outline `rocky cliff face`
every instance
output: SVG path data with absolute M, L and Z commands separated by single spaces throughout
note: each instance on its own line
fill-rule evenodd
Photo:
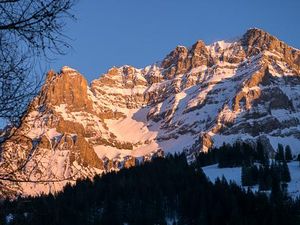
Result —
M 58 74 L 51 70 L 47 75 L 47 79 L 39 95 L 34 99 L 22 121 L 22 125 L 14 131 L 14 135 L 2 145 L 0 172 L 8 175 L 0 194 L 4 195 L 29 194 L 36 194 L 59 191 L 67 183 L 81 177 L 90 177 L 104 172 L 138 164 L 164 154 L 185 151 L 189 154 L 199 151 L 205 151 L 210 147 L 242 140 L 250 142 L 259 138 L 272 150 L 276 147 L 278 142 L 291 145 L 293 152 L 297 153 L 300 140 L 300 52 L 260 29 L 250 29 L 240 39 L 233 42 L 219 41 L 208 46 L 202 41 L 198 41 L 190 48 L 178 46 L 160 62 L 140 69 L 129 66 L 111 69 L 89 85 L 83 76 L 73 69 L 64 66 Z

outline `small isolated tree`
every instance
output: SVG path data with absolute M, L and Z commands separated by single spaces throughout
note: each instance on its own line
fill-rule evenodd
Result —
M 275 160 L 278 161 L 282 162 L 283 160 L 284 162 L 284 149 L 282 144 L 278 144 L 277 152 L 275 156 Z
M 292 153 L 291 149 L 289 145 L 288 144 L 285 148 L 285 160 L 289 162 L 290 161 L 293 159 L 292 154 Z
M 249 186 L 249 178 L 250 180 L 249 174 L 250 176 L 248 169 L 248 167 L 243 165 L 241 169 L 241 178 L 242 186 Z
M 297 159 L 297 160 L 299 163 L 300 166 L 300 154 L 298 154 Z
M 258 161 L 262 164 L 266 166 L 269 165 L 269 160 L 268 153 L 261 141 L 258 141 L 257 144 L 257 155 Z
M 290 182 L 291 180 L 290 172 L 287 164 L 285 160 L 282 165 L 282 181 L 285 182 Z

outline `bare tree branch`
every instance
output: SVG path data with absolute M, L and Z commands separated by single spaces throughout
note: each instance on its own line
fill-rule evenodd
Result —
M 65 18 L 75 18 L 70 14 L 70 10 L 75 3 L 76 0 L 0 0 L 0 118 L 4 118 L 14 124 L 18 123 L 26 108 L 29 102 L 38 91 L 43 78 L 35 71 L 36 63 L 41 57 L 48 58 L 49 54 L 64 54 L 66 49 L 70 47 L 66 40 L 68 39 L 62 32 L 65 25 Z
M 11 127 L 18 127 L 21 123 L 21 119 L 26 113 L 29 103 L 39 91 L 44 78 L 36 69 L 39 61 L 43 59 L 47 59 L 53 54 L 65 54 L 66 49 L 70 47 L 68 43 L 68 38 L 63 33 L 63 28 L 65 27 L 66 19 L 74 19 L 74 16 L 69 12 L 77 0 L 0 0 L 0 119 L 4 119 L 10 122 Z M 0 189 L 2 188 L 1 181 L 22 182 L 42 182 L 44 181 L 30 181 L 30 179 L 20 179 L 15 175 L 24 169 L 30 160 L 36 153 L 35 145 L 33 146 L 30 154 L 25 157 L 21 163 L 14 168 L 0 175 Z M 9 139 L 16 129 L 9 131 L 3 134 L 0 130 L 0 166 L 1 166 L 3 144 L 5 140 Z M 44 182 L 61 182 L 48 180 Z

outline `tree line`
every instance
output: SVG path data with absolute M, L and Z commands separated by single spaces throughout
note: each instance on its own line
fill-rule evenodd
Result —
M 263 164 L 269 164 L 269 155 L 267 150 L 261 142 L 258 140 L 256 144 L 244 143 L 237 142 L 232 145 L 223 143 L 223 145 L 219 147 L 215 147 L 210 149 L 206 152 L 201 152 L 197 154 L 196 159 L 196 163 L 198 167 L 201 167 L 217 163 L 219 168 L 234 167 L 240 167 L 244 165 L 249 166 L 256 162 Z
M 247 143 L 236 143 L 232 145 L 224 144 L 220 147 L 211 149 L 206 153 L 203 152 L 198 154 L 196 161 L 197 166 L 204 166 L 217 163 L 219 168 L 230 167 L 241 167 L 241 180 L 242 186 L 253 186 L 258 185 L 258 190 L 261 191 L 280 190 L 280 193 L 286 193 L 288 184 L 292 180 L 287 162 L 290 162 L 293 158 L 291 149 L 289 145 L 284 148 L 282 144 L 278 144 L 277 152 L 270 159 L 270 152 L 266 149 L 262 143 L 258 141 L 255 146 Z
M 263 193 L 254 193 L 233 183 L 229 183 L 224 179 L 217 179 L 214 183 L 210 182 L 197 164 L 189 165 L 184 154 L 179 155 L 170 155 L 163 158 L 156 158 L 151 162 L 135 167 L 127 169 L 121 169 L 118 173 L 114 172 L 108 173 L 102 176 L 97 176 L 92 180 L 88 179 L 78 180 L 74 186 L 68 184 L 61 193 L 40 196 L 36 197 L 20 198 L 14 201 L 3 201 L 0 207 L 0 223 L 5 224 L 8 215 L 11 219 L 9 224 L 51 225 L 60 224 L 69 225 L 120 224 L 189 224 L 214 225 L 225 224 L 238 225 L 242 224 L 253 225 L 299 224 L 300 200 L 292 200 L 279 189 L 273 188 L 271 198 Z

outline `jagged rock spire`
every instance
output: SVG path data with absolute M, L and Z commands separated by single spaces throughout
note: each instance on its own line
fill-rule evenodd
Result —
M 247 31 L 241 39 L 231 42 L 219 41 L 207 46 L 203 41 L 198 41 L 191 47 L 178 46 L 161 62 L 142 69 L 126 66 L 112 69 L 92 82 L 90 86 L 80 73 L 69 67 L 64 67 L 57 73 L 50 71 L 43 89 L 32 105 L 14 136 L 2 146 L 6 168 L 0 166 L 0 170 L 18 166 L 23 158 L 31 154 L 33 145 L 37 151 L 30 158 L 35 170 L 32 174 L 28 166 L 17 175 L 21 178 L 27 178 L 34 175 L 34 179 L 51 177 L 68 179 L 69 176 L 88 177 L 104 172 L 134 165 L 138 162 L 149 159 L 159 152 L 172 153 L 189 149 L 189 152 L 203 150 L 224 143 L 232 143 L 237 140 L 254 141 L 263 135 L 274 144 L 279 140 L 294 140 L 295 151 L 300 143 L 300 123 L 298 118 L 300 111 L 300 73 L 299 69 L 300 51 L 292 48 L 263 30 L 255 28 Z M 40 185 L 31 185 L 29 189 L 27 184 L 20 184 L 21 189 L 15 190 L 19 193 L 30 194 L 40 194 L 43 190 Z M 57 187 L 49 182 L 47 191 L 61 190 L 65 182 Z

